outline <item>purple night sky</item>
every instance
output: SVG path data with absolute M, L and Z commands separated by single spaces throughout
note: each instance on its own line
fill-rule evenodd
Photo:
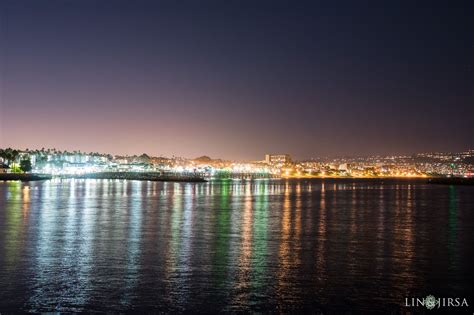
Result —
M 260 159 L 268 152 L 289 153 L 299 159 L 328 155 L 356 155 L 466 150 L 474 148 L 473 11 L 469 4 L 427 1 L 417 2 L 346 2 L 252 1 L 49 1 L 7 1 L 0 3 L 0 147 L 31 148 L 52 148 L 120 154 L 141 154 L 194 157 L 204 155 L 229 159 Z

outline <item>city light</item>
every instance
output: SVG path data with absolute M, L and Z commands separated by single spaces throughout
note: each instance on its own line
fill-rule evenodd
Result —
M 51 150 L 17 151 L 15 159 L 9 161 L 4 157 L 0 157 L 0 165 L 3 173 L 22 173 L 21 161 L 27 160 L 31 162 L 31 173 L 55 176 L 84 176 L 88 174 L 113 173 L 174 174 L 174 176 L 197 176 L 208 179 L 230 178 L 239 179 L 284 178 L 329 178 L 333 177 L 368 178 L 404 177 L 409 178 L 424 178 L 433 176 L 458 177 L 472 177 L 474 173 L 470 161 L 474 156 L 474 150 L 457 153 L 426 153 L 409 156 L 375 156 L 363 158 L 345 158 L 319 159 L 300 161 L 293 160 L 288 154 L 267 154 L 263 160 L 238 162 L 232 161 L 214 160 L 208 157 L 195 159 L 152 157 L 147 155 L 135 156 L 114 156 L 106 154 L 73 152 Z

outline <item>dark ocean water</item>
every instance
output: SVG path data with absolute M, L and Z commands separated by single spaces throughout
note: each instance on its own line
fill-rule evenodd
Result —
M 50 311 L 73 312 L 108 311 L 259 311 L 294 312 L 311 311 L 334 312 L 355 310 L 361 312 L 424 311 L 424 307 L 410 308 L 404 306 L 406 297 L 465 297 L 470 305 L 468 314 L 472 314 L 474 273 L 474 186 L 429 185 L 419 181 L 371 180 L 323 180 L 226 181 L 203 183 L 171 183 L 100 180 L 63 180 L 25 183 L 0 181 L 0 313 L 15 311 Z

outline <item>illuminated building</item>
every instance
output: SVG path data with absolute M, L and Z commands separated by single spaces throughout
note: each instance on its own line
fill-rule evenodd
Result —
M 286 154 L 266 154 L 265 157 L 265 162 L 270 165 L 282 165 L 286 164 L 291 163 L 291 160 L 290 155 Z

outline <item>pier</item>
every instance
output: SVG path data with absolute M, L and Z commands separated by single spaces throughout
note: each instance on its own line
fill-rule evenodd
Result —
M 65 178 L 88 179 L 107 179 L 130 180 L 158 181 L 190 182 L 204 182 L 206 181 L 202 175 L 198 173 L 187 173 L 165 172 L 99 172 L 95 173 L 75 174 L 62 175 L 55 176 L 58 178 Z

